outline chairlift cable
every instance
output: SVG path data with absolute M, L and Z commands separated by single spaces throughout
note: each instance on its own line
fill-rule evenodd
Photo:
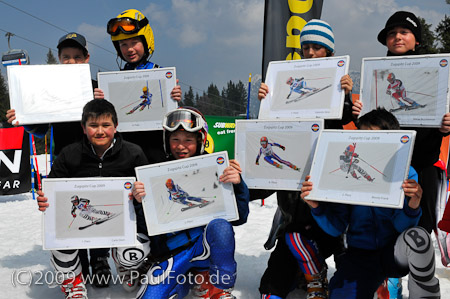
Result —
M 50 50 L 57 53 L 57 50 L 45 45 L 39 43 L 28 39 L 24 37 L 12 33 L 0 28 L 0 31 L 2 31 L 6 33 L 10 33 L 17 37 L 26 41 Z M 90 61 L 89 64 L 93 66 L 95 66 L 104 70 L 111 71 L 112 71 L 111 69 L 95 64 Z M 1 0 L 0 1 L 1 3 Z
M 20 12 L 38 20 L 66 33 L 69 33 L 69 31 L 63 28 L 53 24 L 28 12 L 25 11 L 13 5 L 2 0 L 0 0 L 0 3 L 2 3 Z M 224 100 L 240 107 L 246 108 L 247 107 L 243 104 L 237 103 L 222 97 L 221 96 L 211 95 L 212 97 Z M 99 45 L 88 40 L 88 43 L 97 47 L 115 56 L 118 54 L 116 53 L 111 51 Z M 50 49 L 54 51 L 56 50 L 52 48 L 38 43 L 23 37 L 17 36 L 16 34 L 17 37 L 22 38 L 22 39 L 40 46 Z M 110 69 L 102 67 L 98 65 L 91 62 L 90 63 L 91 65 L 96 66 L 100 68 L 103 68 L 104 70 L 111 71 Z M 182 85 L 191 86 L 193 85 L 188 85 L 184 83 Z M 200 91 L 204 91 L 197 88 L 193 87 L 196 89 Z M 0 29 L 2 31 L 7 32 L 6 30 Z
M 2 0 L 0 0 L 0 3 L 2 3 L 25 14 L 42 22 L 66 33 L 69 33 L 69 31 L 63 28 L 53 24 L 47 21 L 32 14 L 25 11 L 6 2 Z M 109 50 L 99 45 L 88 40 L 88 43 L 97 47 L 115 56 L 116 56 L 116 53 Z

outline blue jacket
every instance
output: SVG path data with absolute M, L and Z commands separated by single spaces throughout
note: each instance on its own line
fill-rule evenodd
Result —
M 139 62 L 134 64 L 128 63 L 126 63 L 123 69 L 124 70 L 135 70 L 148 69 L 159 68 L 160 66 L 156 64 L 146 60 L 143 61 L 145 62 Z
M 178 251 L 183 249 L 192 244 L 204 233 L 204 226 L 203 226 L 170 233 L 150 237 L 151 243 L 151 255 L 157 260 L 164 260 L 171 256 L 175 255 Z M 242 179 L 240 184 L 233 185 L 238 209 L 239 219 L 230 223 L 236 226 L 246 223 L 249 212 L 249 199 L 250 197 L 248 187 Z
M 371 250 L 379 249 L 395 241 L 399 234 L 408 228 L 416 226 L 421 215 L 421 211 L 420 206 L 417 210 L 411 209 L 408 205 L 408 199 L 405 197 L 403 209 L 386 208 L 356 205 L 352 205 L 329 203 L 320 203 L 319 207 L 312 210 L 312 214 L 319 225 L 324 231 L 333 236 L 338 236 L 345 232 L 348 226 L 347 237 L 347 242 L 349 247 Z M 418 181 L 418 177 L 414 168 L 410 167 L 409 178 Z

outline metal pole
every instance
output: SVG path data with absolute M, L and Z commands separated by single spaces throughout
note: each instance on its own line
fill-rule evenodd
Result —
M 251 74 L 250 72 L 249 77 L 248 89 L 247 102 L 247 110 L 246 119 L 249 119 L 249 113 L 250 105 L 250 101 L 251 85 Z

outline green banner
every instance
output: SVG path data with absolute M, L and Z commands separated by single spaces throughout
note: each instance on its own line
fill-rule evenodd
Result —
M 224 151 L 224 150 L 228 152 L 229 159 L 234 159 L 235 130 L 235 119 L 241 119 L 240 117 L 218 116 L 205 116 L 208 126 L 208 138 L 206 146 L 206 151 L 209 153 L 215 152 Z

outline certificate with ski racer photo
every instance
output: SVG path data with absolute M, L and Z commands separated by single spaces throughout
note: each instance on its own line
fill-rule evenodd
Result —
M 440 127 L 443 115 L 449 111 L 450 54 L 435 54 L 431 55 L 425 55 L 394 57 L 370 58 L 364 58 L 362 62 L 360 99 L 363 103 L 362 115 L 378 107 L 383 107 L 395 115 L 402 126 L 419 127 Z
M 131 191 L 135 178 L 131 177 L 116 178 L 112 177 L 105 178 L 95 177 L 91 178 L 43 178 L 43 191 L 48 200 L 49 206 L 43 214 L 43 250 L 52 250 L 92 248 L 105 248 L 135 246 L 136 242 L 136 223 L 133 202 L 129 200 L 128 196 Z
M 137 70 L 110 72 L 102 72 L 98 73 L 98 80 L 99 88 L 103 90 L 106 99 L 113 103 L 117 112 L 119 125 L 117 129 L 121 132 L 136 131 L 161 130 L 163 125 L 161 121 L 166 113 L 177 108 L 177 102 L 170 98 L 170 94 L 172 90 L 176 85 L 176 72 L 175 67 L 170 67 L 166 68 L 160 68 Z
M 408 175 L 416 131 L 398 130 L 323 130 L 318 140 L 312 164 L 310 181 L 314 183 L 314 188 L 306 199 L 341 203 L 402 209 L 404 201 L 404 193 L 401 185 Z
M 93 92 L 91 76 L 89 64 L 63 64 L 59 65 L 12 65 L 7 67 L 9 96 L 11 109 L 15 109 L 16 117 L 14 123 L 17 121 L 20 125 L 77 121 L 81 121 L 82 109 L 87 102 L 93 99 Z
M 289 118 L 307 118 L 340 119 L 342 116 L 342 111 L 345 93 L 340 86 L 341 77 L 347 74 L 350 60 L 349 56 L 333 57 L 324 58 L 278 61 L 273 61 L 269 63 L 265 82 L 270 90 L 265 99 L 261 101 L 258 119 Z
M 239 218 L 232 184 L 224 184 L 218 181 L 220 176 L 228 165 L 228 156 L 226 151 L 220 152 L 151 165 L 136 167 L 137 180 L 144 183 L 146 195 L 143 201 L 144 212 L 149 235 L 155 235 L 172 232 L 205 225 L 214 219 L 221 218 L 229 221 L 233 221 Z
M 305 177 L 310 171 L 311 163 L 318 137 L 324 126 L 324 120 L 320 119 L 301 120 L 295 119 L 280 119 L 276 120 L 236 120 L 235 143 L 235 157 L 241 163 L 242 175 L 249 189 L 295 190 L 300 190 Z

